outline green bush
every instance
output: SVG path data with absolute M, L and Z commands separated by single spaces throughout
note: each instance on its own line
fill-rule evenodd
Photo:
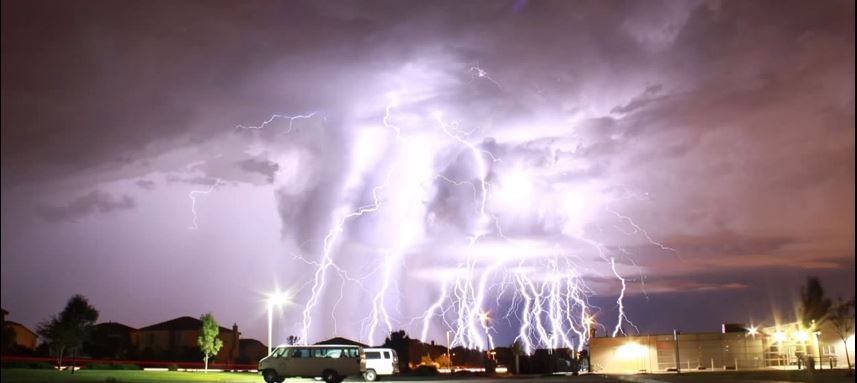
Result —
M 141 367 L 139 365 L 131 364 L 119 364 L 97 363 L 89 363 L 83 368 L 93 370 L 141 370 Z
M 45 362 L 14 361 L 2 361 L 2 368 L 17 369 L 53 369 L 54 367 L 52 364 Z
M 434 376 L 439 374 L 437 367 L 429 365 L 420 365 L 413 370 L 413 374 L 419 376 Z
M 169 371 L 178 371 L 178 366 L 175 364 L 171 364 L 167 366 L 168 370 Z

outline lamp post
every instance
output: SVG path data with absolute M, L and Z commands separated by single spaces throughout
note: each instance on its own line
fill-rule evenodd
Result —
M 451 358 L 450 341 L 450 336 L 451 330 L 447 330 L 446 333 L 446 343 L 447 349 L 448 365 L 448 369 L 450 370 L 450 374 L 452 371 L 452 362 Z
M 268 349 L 268 353 L 270 356 L 272 349 L 272 339 L 273 317 L 273 310 L 275 306 L 281 306 L 289 302 L 289 298 L 287 295 L 278 291 L 274 293 L 269 295 L 266 301 L 267 305 L 268 333 L 267 345 Z

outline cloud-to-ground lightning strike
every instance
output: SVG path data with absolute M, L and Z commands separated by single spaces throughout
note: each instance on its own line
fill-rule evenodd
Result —
M 323 239 L 318 261 L 301 260 L 316 267 L 308 284 L 308 297 L 301 313 L 301 335 L 304 342 L 311 342 L 314 313 L 323 299 L 331 268 L 341 278 L 342 288 L 330 314 L 336 324 L 335 307 L 341 302 L 346 283 L 355 283 L 370 296 L 367 316 L 360 326 L 361 338 L 371 344 L 378 344 L 381 327 L 388 333 L 402 324 L 391 313 L 391 289 L 397 268 L 404 267 L 406 253 L 416 238 L 422 211 L 413 207 L 421 205 L 426 192 L 420 185 L 433 184 L 435 188 L 468 186 L 473 195 L 472 225 L 468 232 L 463 257 L 448 274 L 439 280 L 436 297 L 422 314 L 406 324 L 420 323 L 420 340 L 427 341 L 434 325 L 451 331 L 451 345 L 485 350 L 495 348 L 492 307 L 487 304 L 490 296 L 498 307 L 507 304 L 504 320 L 519 327 L 516 338 L 528 354 L 541 347 L 550 348 L 564 347 L 581 351 L 588 342 L 593 314 L 599 310 L 588 303 L 594 292 L 586 283 L 575 251 L 564 251 L 559 244 L 550 257 L 527 257 L 528 249 L 504 234 L 499 217 L 503 212 L 489 209 L 495 191 L 507 186 L 494 184 L 493 179 L 505 176 L 497 166 L 502 160 L 468 137 L 472 133 L 459 130 L 457 122 L 448 122 L 442 112 L 433 112 L 423 120 L 432 122 L 437 132 L 466 153 L 473 166 L 468 180 L 457 180 L 440 173 L 415 175 L 407 160 L 381 161 L 387 173 L 382 183 L 371 186 L 372 202 L 362 205 L 342 204 L 331 214 L 332 223 Z M 395 235 L 372 273 L 359 278 L 353 277 L 335 262 L 338 245 L 351 222 L 369 214 L 378 214 L 394 203 L 391 209 L 398 213 L 402 221 L 396 223 Z M 381 125 L 392 134 L 393 152 L 400 156 L 417 156 L 422 155 L 398 123 L 397 109 L 405 106 L 403 92 L 389 92 L 382 110 Z M 612 249 L 584 235 L 578 223 L 566 236 L 589 245 L 610 268 L 610 273 L 621 285 L 617 300 L 618 316 L 612 335 L 617 336 L 624 324 L 634 325 L 627 318 L 624 305 L 628 281 L 618 273 Z M 651 244 L 669 252 L 673 249 L 656 241 L 629 217 L 605 208 L 623 224 L 634 228 L 629 235 L 640 233 Z M 243 129 L 264 129 L 279 119 L 288 119 L 288 133 L 296 120 L 313 118 L 317 113 L 291 116 L 275 114 L 257 126 L 236 126 Z M 503 243 L 511 252 L 486 259 L 476 253 L 480 245 L 496 241 Z M 472 66 L 468 70 L 474 78 L 489 81 L 502 91 L 503 86 L 480 67 Z M 569 210 L 567 220 L 582 219 Z M 576 206 L 590 201 L 575 201 Z M 374 285 L 367 278 L 374 277 Z M 630 256 L 623 247 L 624 256 Z
M 198 220 L 198 214 L 196 209 L 197 197 L 199 195 L 205 195 L 210 193 L 214 191 L 222 182 L 222 180 L 218 178 L 210 187 L 204 190 L 194 190 L 188 193 L 188 196 L 191 201 L 192 225 L 188 228 L 194 230 L 199 229 Z

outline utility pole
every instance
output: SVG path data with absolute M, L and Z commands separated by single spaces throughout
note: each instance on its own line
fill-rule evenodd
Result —
M 679 348 L 679 344 L 678 335 L 680 334 L 675 328 L 673 332 L 674 338 L 675 360 L 676 370 L 677 374 L 680 374 L 680 365 Z
M 452 371 L 452 364 L 450 348 L 450 332 L 452 332 L 448 330 L 447 332 L 446 330 L 446 337 L 447 355 L 449 372 L 451 373 Z

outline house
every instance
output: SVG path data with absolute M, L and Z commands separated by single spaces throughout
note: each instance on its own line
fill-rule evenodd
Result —
M 38 337 L 38 335 L 27 327 L 17 322 L 11 321 L 4 321 L 4 327 L 9 327 L 14 331 L 15 337 L 14 344 L 22 348 L 29 350 L 35 350 Z
M 91 356 L 97 358 L 124 359 L 136 357 L 136 349 L 132 341 L 132 333 L 137 330 L 121 323 L 111 322 L 106 322 L 95 325 L 93 330 L 91 339 L 84 345 L 84 350 Z
M 255 339 L 239 339 L 239 355 L 236 362 L 243 364 L 252 364 L 256 363 L 267 355 L 268 351 L 266 345 Z
M 132 332 L 132 341 L 140 358 L 145 359 L 180 361 L 201 361 L 203 356 L 198 345 L 197 340 L 201 333 L 202 321 L 194 317 L 185 316 L 141 328 Z M 239 343 L 240 333 L 235 323 L 231 330 L 221 326 L 218 337 L 224 342 L 221 350 L 211 361 L 215 363 L 233 364 L 239 356 Z

